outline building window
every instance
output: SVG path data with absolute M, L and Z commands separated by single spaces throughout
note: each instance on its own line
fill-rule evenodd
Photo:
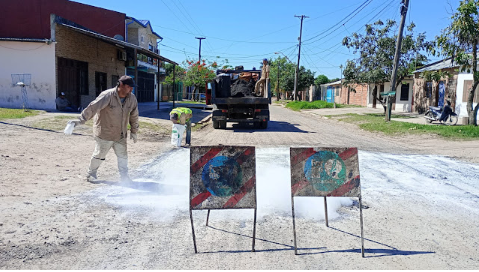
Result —
M 149 50 L 153 52 L 154 52 L 154 48 L 151 43 L 150 45 L 149 43 L 148 48 Z
M 96 96 L 97 96 L 103 91 L 107 89 L 107 74 L 102 72 L 95 72 L 95 80 Z
M 409 84 L 402 84 L 401 86 L 400 101 L 408 101 L 409 93 Z
M 336 94 L 334 95 L 339 96 L 340 94 L 340 90 L 339 92 L 340 88 L 338 87 L 336 87 Z
M 144 36 L 142 34 L 141 39 L 141 43 L 145 42 L 144 41 Z
M 112 75 L 111 80 L 111 86 L 112 88 L 116 87 L 117 84 L 119 80 L 119 76 L 117 75 Z
M 432 82 L 426 82 L 426 96 L 427 98 L 431 98 L 432 96 Z

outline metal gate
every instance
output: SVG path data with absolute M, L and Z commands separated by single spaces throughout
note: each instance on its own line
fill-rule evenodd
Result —
M 330 86 L 328 86 L 327 89 L 327 102 L 332 103 L 333 101 L 334 89 Z
M 443 107 L 444 105 L 445 88 L 444 82 L 442 81 L 440 81 L 439 84 L 439 94 L 438 103 L 438 107 Z
M 154 74 L 138 71 L 138 77 L 137 84 L 138 86 L 135 91 L 136 91 L 135 94 L 137 98 L 138 102 L 153 102 L 154 100 L 155 84 L 155 74 Z
M 59 96 L 59 93 L 64 92 L 66 97 L 72 104 L 72 105 L 77 107 L 80 106 L 80 95 L 88 95 L 88 64 L 85 62 L 78 61 L 70 59 L 58 57 L 57 60 L 57 64 L 58 70 L 57 74 L 58 80 L 58 92 L 57 96 Z

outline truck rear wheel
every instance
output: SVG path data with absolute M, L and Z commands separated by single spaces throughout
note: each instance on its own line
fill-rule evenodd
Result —
M 264 121 L 260 123 L 260 127 L 263 129 L 267 129 L 268 123 L 268 121 Z
M 226 126 L 227 122 L 225 121 L 218 121 L 219 123 L 219 128 L 222 129 L 226 129 Z
M 214 129 L 218 129 L 219 127 L 219 121 L 213 121 L 213 127 Z

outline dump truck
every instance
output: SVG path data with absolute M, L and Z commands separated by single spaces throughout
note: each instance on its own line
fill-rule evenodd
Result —
M 246 123 L 253 123 L 255 128 L 259 128 L 266 129 L 270 118 L 269 105 L 271 102 L 271 96 L 269 79 L 267 78 L 265 82 L 257 93 L 255 93 L 255 84 L 261 77 L 261 70 L 216 70 L 216 77 L 211 84 L 211 98 L 210 102 L 213 107 L 212 117 L 213 127 L 216 129 L 225 129 L 227 122 Z

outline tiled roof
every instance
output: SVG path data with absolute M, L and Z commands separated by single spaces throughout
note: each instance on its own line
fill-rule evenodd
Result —
M 145 28 L 147 28 L 148 25 L 150 25 L 151 30 L 153 34 L 157 36 L 159 39 L 163 39 L 160 35 L 153 31 L 153 29 L 149 20 L 139 20 L 133 17 L 127 17 L 127 19 L 131 19 L 132 21 L 136 22 Z

